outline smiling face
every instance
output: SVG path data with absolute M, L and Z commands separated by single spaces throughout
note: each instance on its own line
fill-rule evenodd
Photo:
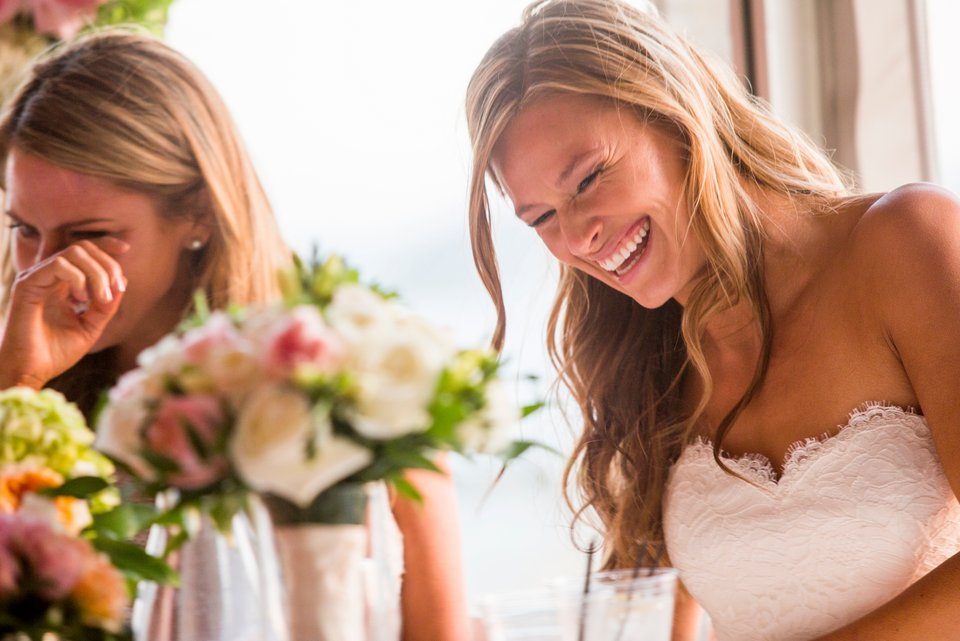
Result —
M 655 125 L 645 124 L 626 108 L 619 108 L 597 98 L 573 95 L 554 95 L 539 100 L 524 108 L 511 122 L 496 146 L 492 164 L 520 219 L 535 229 L 553 255 L 565 264 L 590 275 L 631 297 L 643 307 L 656 308 L 673 298 L 684 304 L 706 259 L 689 226 L 689 214 L 683 189 L 686 168 L 681 144 Z
M 199 226 L 187 217 L 173 220 L 160 216 L 154 200 L 144 195 L 121 189 L 105 180 L 61 168 L 14 147 L 6 161 L 6 221 L 12 228 L 12 250 L 14 268 L 18 274 L 79 240 L 93 240 L 109 236 L 127 242 L 131 249 L 116 258 L 127 280 L 126 291 L 118 311 L 91 352 L 118 345 L 122 360 L 134 355 L 174 328 L 192 294 L 185 250 Z

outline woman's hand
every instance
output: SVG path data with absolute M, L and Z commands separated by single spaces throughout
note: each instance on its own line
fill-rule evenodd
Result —
M 126 279 L 116 258 L 130 248 L 128 244 L 116 238 L 105 237 L 94 240 L 82 240 L 18 273 L 11 289 L 7 316 L 0 345 L 0 388 L 23 384 L 39 389 L 50 380 L 70 368 L 92 349 L 117 311 L 126 285 Z

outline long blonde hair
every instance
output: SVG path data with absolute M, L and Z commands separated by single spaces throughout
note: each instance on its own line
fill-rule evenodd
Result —
M 712 394 L 712 380 L 703 354 L 703 329 L 710 316 L 735 304 L 747 303 L 759 321 L 764 344 L 751 386 L 735 409 L 722 421 L 714 442 L 717 461 L 722 440 L 736 416 L 764 380 L 772 331 L 763 281 L 763 216 L 743 185 L 747 182 L 800 201 L 821 202 L 849 190 L 846 180 L 818 148 L 751 98 L 730 70 L 704 57 L 656 16 L 618 0 L 549 0 L 528 5 L 520 25 L 496 40 L 475 71 L 468 88 L 466 104 L 468 126 L 474 153 L 469 204 L 470 228 L 475 265 L 498 311 L 493 343 L 501 349 L 505 331 L 505 312 L 491 230 L 487 180 L 504 193 L 490 164 L 497 143 L 510 122 L 528 103 L 558 94 L 588 95 L 607 100 L 681 139 L 685 151 L 686 173 L 684 192 L 691 215 L 690 230 L 706 254 L 706 271 L 683 309 L 674 300 L 657 309 L 646 309 L 586 274 L 562 265 L 557 295 L 548 328 L 548 350 L 563 382 L 580 406 L 585 428 L 566 470 L 565 482 L 576 469 L 581 502 L 575 518 L 594 508 L 607 537 L 608 565 L 628 566 L 662 540 L 662 499 L 670 465 L 675 461 Z M 691 366 L 703 380 L 703 392 L 693 411 L 684 410 L 680 399 L 680 379 Z
M 230 115 L 215 89 L 197 68 L 180 54 L 150 35 L 117 30 L 92 34 L 53 50 L 36 64 L 10 101 L 0 121 L 0 181 L 4 181 L 6 159 L 14 147 L 60 167 L 99 178 L 154 199 L 162 216 L 171 218 L 190 216 L 203 220 L 213 229 L 208 244 L 199 252 L 188 252 L 184 259 L 193 261 L 194 287 L 204 289 L 210 305 L 219 309 L 230 303 L 261 303 L 279 296 L 277 271 L 288 264 L 290 254 L 282 241 L 272 210 Z M 13 274 L 10 238 L 3 229 L 0 265 L 5 309 Z M 83 383 L 84 375 L 96 358 L 87 357 L 65 376 Z

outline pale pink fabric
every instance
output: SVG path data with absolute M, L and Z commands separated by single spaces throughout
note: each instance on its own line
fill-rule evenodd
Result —
M 712 445 L 702 440 L 687 447 L 671 471 L 666 496 L 664 519 L 667 548 L 685 586 L 709 613 L 720 641 L 802 641 L 836 629 L 885 603 L 960 549 L 960 507 L 944 474 L 924 417 L 898 408 L 873 404 L 855 412 L 836 435 L 801 443 L 791 448 L 779 481 L 768 459 L 755 454 L 724 461 L 752 483 L 725 474 L 713 460 Z

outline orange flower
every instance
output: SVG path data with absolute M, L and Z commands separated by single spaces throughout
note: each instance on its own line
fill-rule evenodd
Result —
M 60 486 L 63 482 L 63 477 L 55 471 L 42 467 L 14 465 L 4 471 L 0 471 L 0 513 L 12 513 L 18 510 L 25 494 L 37 491 L 41 489 Z
M 36 466 L 13 465 L 0 473 L 0 513 L 14 513 L 22 508 L 27 509 L 24 505 L 25 497 L 45 488 L 57 487 L 64 482 L 60 474 L 47 468 Z M 52 501 L 53 508 L 51 517 L 55 516 L 67 533 L 74 535 L 78 533 L 91 522 L 89 508 L 84 500 L 71 497 L 55 497 Z M 37 502 L 29 502 L 31 508 L 37 507 Z
M 113 567 L 105 556 L 98 554 L 88 560 L 82 574 L 70 593 L 70 597 L 78 607 L 83 621 L 89 625 L 101 627 L 110 631 L 118 632 L 124 619 L 128 603 L 128 596 L 122 575 Z

